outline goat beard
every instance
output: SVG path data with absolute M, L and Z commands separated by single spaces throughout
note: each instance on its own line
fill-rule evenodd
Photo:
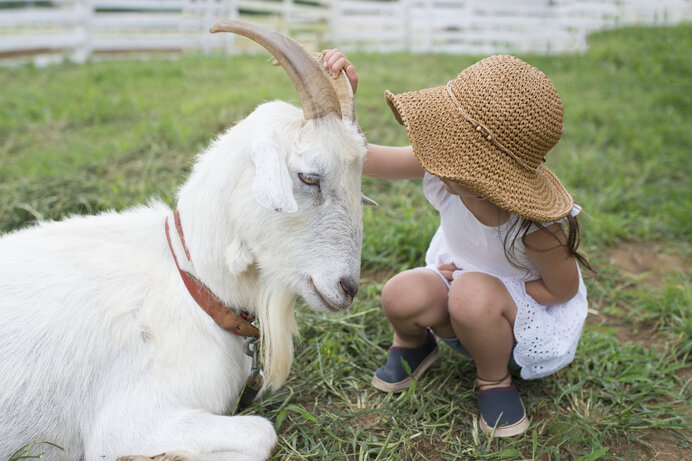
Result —
M 277 389 L 283 385 L 287 378 L 291 368 L 293 359 L 293 336 L 298 334 L 298 329 L 295 321 L 294 310 L 297 295 L 274 278 L 275 282 L 265 279 L 259 294 L 257 315 L 260 325 L 262 345 L 262 356 L 265 381 L 267 385 Z

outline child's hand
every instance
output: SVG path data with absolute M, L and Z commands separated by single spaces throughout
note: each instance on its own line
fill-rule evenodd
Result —
M 460 270 L 455 265 L 450 263 L 451 264 L 447 264 L 439 265 L 437 268 L 444 277 L 451 282 L 452 280 L 453 282 L 453 275 L 455 271 Z
M 324 57 L 323 64 L 332 74 L 336 79 L 339 75 L 339 72 L 343 69 L 351 84 L 354 95 L 357 89 L 358 81 L 358 77 L 355 68 L 340 50 L 336 49 L 327 49 L 322 51 Z

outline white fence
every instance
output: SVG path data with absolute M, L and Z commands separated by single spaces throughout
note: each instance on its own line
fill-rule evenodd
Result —
M 230 34 L 213 36 L 208 32 L 209 26 L 218 18 L 238 18 L 241 8 L 267 26 L 282 28 L 280 22 L 284 22 L 291 17 L 291 1 L 195 0 L 68 0 L 32 1 L 0 0 L 0 55 L 9 56 L 53 52 L 68 53 L 73 60 L 82 61 L 92 54 L 126 51 L 179 51 L 188 49 L 208 52 L 217 47 L 231 52 L 235 50 L 234 37 Z M 310 10 L 319 11 L 318 4 Z
M 542 54 L 582 51 L 587 48 L 587 36 L 591 31 L 633 24 L 669 25 L 692 19 L 692 2 L 683 0 L 481 0 L 401 0 L 393 2 L 375 2 L 359 0 L 334 1 L 330 38 L 344 48 L 363 48 L 380 51 L 410 50 L 416 52 L 432 52 L 488 54 L 500 51 L 531 52 Z
M 237 18 L 254 22 L 288 33 L 315 50 L 325 46 L 337 46 L 345 50 L 401 51 L 486 54 L 505 51 L 548 54 L 586 50 L 586 35 L 594 30 L 632 24 L 666 25 L 692 20 L 692 0 L 327 0 L 0 0 L 0 56 L 33 55 L 66 55 L 80 62 L 95 53 L 192 50 L 204 52 L 223 50 L 230 53 L 245 50 L 260 50 L 231 34 L 212 35 L 208 33 L 209 25 L 219 18 Z

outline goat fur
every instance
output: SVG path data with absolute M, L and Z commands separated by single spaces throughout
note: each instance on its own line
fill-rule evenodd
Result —
M 277 439 L 271 422 L 256 415 L 228 416 L 249 373 L 250 360 L 242 350 L 243 339 L 223 330 L 194 302 L 181 281 L 166 240 L 164 224 L 173 211 L 158 200 L 147 205 L 88 217 L 71 217 L 58 222 L 44 222 L 0 237 L 0 440 L 0 459 L 7 459 L 15 450 L 32 441 L 49 441 L 65 449 L 44 448 L 46 460 L 112 460 L 124 455 L 153 455 L 175 451 L 192 460 L 257 460 L 269 457 Z M 340 289 L 339 280 L 359 280 L 362 205 L 359 181 L 366 148 L 356 125 L 333 115 L 305 122 L 301 109 L 279 101 L 266 103 L 221 136 L 196 158 L 191 174 L 179 190 L 177 204 L 192 264 L 179 257 L 182 268 L 192 273 L 227 304 L 257 315 L 261 329 L 266 382 L 277 388 L 286 380 L 293 358 L 292 337 L 297 333 L 293 310 L 295 299 L 301 295 L 313 309 L 326 312 L 348 307 L 352 301 Z M 282 172 L 289 183 L 272 185 L 283 189 L 273 194 L 252 183 L 272 169 Z M 319 175 L 320 188 L 301 183 L 296 172 Z M 274 149 L 275 165 L 264 164 L 258 149 Z M 294 201 L 296 208 L 277 211 L 276 203 Z M 172 235 L 175 254 L 182 255 L 181 241 Z

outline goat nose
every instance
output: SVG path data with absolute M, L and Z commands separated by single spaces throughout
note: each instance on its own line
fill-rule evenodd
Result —
M 352 299 L 356 296 L 359 286 L 359 282 L 354 280 L 344 278 L 339 281 L 339 287 L 341 291 Z

